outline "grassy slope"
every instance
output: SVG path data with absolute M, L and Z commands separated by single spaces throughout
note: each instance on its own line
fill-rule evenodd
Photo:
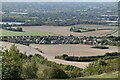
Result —
M 80 28 L 93 29 L 106 29 L 113 30 L 113 31 L 118 29 L 119 28 L 114 26 L 104 27 L 84 27 L 80 26 L 82 27 L 77 27 L 75 28 Z M 111 31 L 112 32 L 107 32 L 112 35 L 108 35 L 111 36 L 118 36 L 118 32 L 111 33 L 113 32 Z M 79 30 L 83 31 L 87 31 L 85 30 L 79 29 Z M 107 34 L 107 33 L 105 34 L 103 36 Z
M 117 78 L 118 76 L 118 72 L 113 72 L 111 73 L 105 73 L 100 75 L 96 75 L 85 77 L 82 78 Z
M 91 80 L 91 78 L 118 78 L 118 72 L 113 72 L 111 73 L 105 73 L 100 75 L 96 75 L 85 77 L 76 78 L 70 79 L 58 79 L 61 80 L 83 80 L 81 79 L 85 80 L 88 80 L 90 78 L 90 80 Z M 49 79 L 52 80 L 58 80 L 56 79 Z
M 1 29 L 0 30 L 0 36 L 50 36 L 48 35 L 52 36 L 56 35 L 55 34 L 44 32 L 33 32 L 35 31 L 31 32 L 21 32 L 9 31 Z

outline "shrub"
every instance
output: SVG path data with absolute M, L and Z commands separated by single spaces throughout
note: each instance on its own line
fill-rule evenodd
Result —
M 98 46 L 90 47 L 93 48 L 104 49 L 109 49 L 109 47 L 104 46 L 100 46 L 96 45 Z
M 97 61 L 99 59 L 104 59 L 105 60 L 118 58 L 120 55 L 120 53 L 116 52 L 111 52 L 113 53 L 107 53 L 103 55 L 93 56 L 85 56 L 81 57 L 73 56 L 63 55 L 65 56 L 61 55 L 63 56 L 55 56 L 55 59 L 61 59 L 69 61 L 73 61 L 84 62 L 90 62 Z
M 61 79 L 68 78 L 68 75 L 62 70 L 56 67 L 51 67 L 50 69 L 46 68 L 43 72 L 44 72 L 46 78 L 54 78 Z

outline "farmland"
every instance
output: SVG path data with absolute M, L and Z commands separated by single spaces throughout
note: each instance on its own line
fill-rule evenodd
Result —
M 91 62 L 75 62 L 67 61 L 56 59 L 54 59 L 54 57 L 60 55 L 65 54 L 77 56 L 87 56 L 100 55 L 105 54 L 107 52 L 113 52 L 117 51 L 116 52 L 118 51 L 117 47 L 115 47 L 111 46 L 108 50 L 94 49 L 90 47 L 92 46 L 86 45 L 80 45 L 82 44 L 74 45 L 43 45 L 31 44 L 31 46 L 27 47 L 29 46 L 19 45 L 21 44 L 16 44 L 16 45 L 20 51 L 24 52 L 22 53 L 26 52 L 27 55 L 32 54 L 32 55 L 36 54 L 40 54 L 45 57 L 49 60 L 60 64 L 65 64 L 72 65 L 76 66 L 80 68 L 84 68 Z M 11 45 L 15 44 L 14 43 L 2 42 L 1 43 L 5 48 L 5 45 L 7 49 L 9 49 Z M 35 49 L 36 48 L 37 48 L 43 51 L 43 53 L 40 52 Z
M 90 63 L 88 62 L 71 62 L 62 60 L 54 59 L 55 56 L 61 56 L 63 54 L 67 54 L 71 56 L 93 56 L 105 54 L 107 52 L 116 52 L 118 51 L 117 47 L 110 47 L 110 48 L 106 50 L 96 49 L 91 48 L 91 46 L 89 45 L 76 44 L 70 45 L 72 44 L 65 45 L 67 44 L 63 45 L 64 44 L 60 45 L 43 45 L 35 44 L 31 44 L 31 47 L 21 46 L 22 45 L 17 45 L 20 50 L 31 54 L 35 52 L 36 53 L 40 52 L 38 51 L 37 51 L 33 48 L 37 48 L 43 51 L 43 53 L 46 53 L 41 55 L 45 56 L 48 60 L 53 61 L 57 63 L 63 64 L 67 64 L 72 65 L 82 68 L 84 68 Z M 100 30 L 88 32 L 79 33 L 75 32 L 71 32 L 70 29 L 72 27 L 74 27 L 74 26 L 66 26 L 68 27 L 64 26 L 22 26 L 22 27 L 25 32 L 19 32 L 3 30 L 1 28 L 2 32 L 1 36 L 50 36 L 48 35 L 52 36 L 57 35 L 67 36 L 71 35 L 78 36 L 101 36 L 107 33 L 112 32 L 115 27 L 116 30 L 116 27 L 109 26 L 93 25 L 75 25 L 76 28 L 77 27 L 92 28 L 96 29 L 100 28 L 98 29 L 107 29 L 105 30 Z M 7 46 L 10 45 L 12 44 L 5 44 L 5 43 L 3 44 Z M 115 33 L 113 34 L 111 35 L 118 35 Z
M 109 33 L 113 31 L 113 29 L 117 29 L 117 27 L 109 26 L 94 25 L 77 25 L 73 26 L 66 26 L 68 27 L 64 26 L 31 26 L 33 27 L 27 26 L 23 26 L 22 28 L 26 31 L 40 31 L 52 33 L 59 35 L 66 36 L 72 35 L 77 36 L 102 36 L 106 34 L 107 33 Z M 98 28 L 101 29 L 106 29 L 104 30 L 100 30 L 88 32 L 81 33 L 75 32 L 71 32 L 70 29 L 72 27 L 81 27 L 98 29 Z M 113 33 L 116 35 L 117 35 L 117 33 Z
M 92 56 L 105 54 L 107 52 L 117 52 L 118 51 L 117 47 L 111 47 L 110 45 L 110 48 L 106 50 L 96 49 L 91 48 L 91 46 L 87 45 L 78 44 L 68 45 L 70 44 L 66 45 L 45 45 L 31 44 L 32 47 L 41 49 L 44 53 L 48 59 L 49 60 L 57 62 L 57 63 L 66 64 L 74 65 L 81 68 L 85 68 L 89 63 L 90 62 L 74 62 L 66 61 L 62 60 L 54 59 L 54 57 L 59 55 L 66 54 L 73 56 Z
M 32 47 L 40 48 L 45 54 L 49 55 L 49 57 L 53 57 L 54 59 L 54 56 L 65 54 L 65 53 L 71 56 L 91 56 L 100 55 L 104 54 L 108 52 L 117 52 L 118 51 L 117 47 L 111 47 L 108 49 L 102 50 L 104 49 L 99 49 L 91 48 L 91 46 L 89 45 L 76 44 L 72 44 L 62 45 L 63 44 L 59 45 L 43 45 L 35 44 L 31 44 Z
M 9 31 L 1 29 L 0 28 L 0 33 L 1 31 L 0 36 L 49 36 L 50 35 L 51 36 L 56 35 L 51 33 L 45 32 L 40 31 L 42 32 L 37 31 L 39 32 L 33 31 L 29 31 L 23 32 Z
M 96 75 L 84 77 L 77 78 L 69 79 L 64 79 L 65 80 L 74 80 L 72 79 L 76 80 L 80 80 L 78 79 L 84 80 L 94 80 L 95 77 L 95 79 L 98 78 L 96 79 L 107 78 L 118 78 L 118 72 L 112 72 L 110 73 L 104 73 L 100 75 Z M 52 80 L 56 80 L 58 79 L 49 79 Z M 63 79 L 59 79 L 59 80 L 63 80 Z M 86 79 L 86 78 L 87 78 L 88 79 Z

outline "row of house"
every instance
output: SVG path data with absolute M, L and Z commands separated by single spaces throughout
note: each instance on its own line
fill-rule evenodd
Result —
M 0 40 L 3 41 L 11 42 L 15 43 L 19 43 L 24 44 L 22 43 L 27 44 L 25 43 L 30 44 L 85 44 L 98 45 L 99 44 L 100 45 L 104 45 L 105 43 L 105 41 L 110 41 L 107 39 L 103 41 L 103 39 L 101 38 L 97 38 L 83 37 L 69 36 L 0 36 Z

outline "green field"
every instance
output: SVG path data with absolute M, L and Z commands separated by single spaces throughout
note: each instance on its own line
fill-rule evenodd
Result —
M 22 32 L 11 31 L 0 29 L 0 36 L 52 36 L 56 35 L 56 34 L 45 32 L 36 32 L 32 31 Z

